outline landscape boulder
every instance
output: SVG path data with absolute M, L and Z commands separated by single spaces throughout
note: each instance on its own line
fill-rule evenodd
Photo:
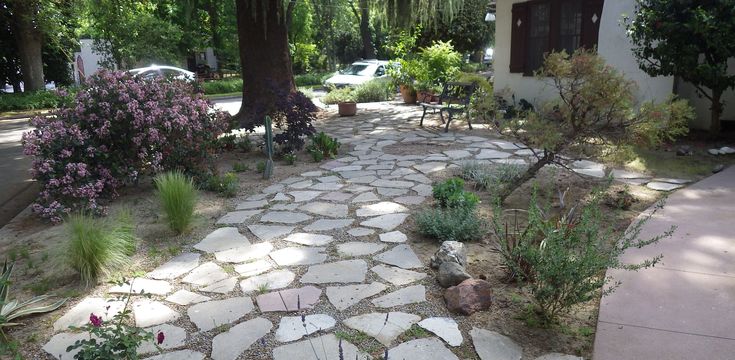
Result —
M 455 241 L 443 241 L 440 247 L 430 259 L 430 264 L 432 268 L 439 268 L 440 265 L 445 262 L 454 262 L 465 268 L 467 264 L 467 257 L 465 248 L 463 243 Z
M 489 309 L 492 301 L 492 290 L 490 285 L 487 281 L 476 279 L 467 279 L 458 285 L 449 288 L 445 291 L 444 298 L 448 309 L 452 312 L 466 315 L 470 315 L 478 311 Z
M 453 262 L 443 262 L 439 267 L 438 280 L 442 287 L 448 288 L 459 284 L 465 280 L 472 278 L 466 271 L 462 266 L 457 263 Z

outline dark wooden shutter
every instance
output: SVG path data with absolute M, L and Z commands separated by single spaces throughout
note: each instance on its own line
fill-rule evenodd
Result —
M 549 44 L 548 48 L 549 52 L 556 52 L 561 50 L 560 45 L 560 31 L 561 9 L 561 2 L 557 1 L 551 1 L 550 4 L 549 33 Z
M 510 73 L 523 73 L 525 69 L 526 48 L 526 44 L 528 24 L 528 3 L 517 3 L 512 6 L 511 40 Z
M 590 49 L 597 48 L 599 33 L 600 24 L 602 20 L 602 13 L 604 0 L 583 0 L 582 17 L 581 42 L 581 46 Z

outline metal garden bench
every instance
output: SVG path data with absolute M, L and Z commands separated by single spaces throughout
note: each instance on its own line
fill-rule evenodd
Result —
M 446 82 L 444 86 L 437 103 L 429 102 L 421 102 L 420 104 L 423 108 L 423 112 L 419 126 L 423 126 L 423 121 L 427 111 L 430 109 L 434 111 L 439 110 L 440 117 L 443 124 L 445 123 L 444 112 L 448 115 L 445 128 L 446 133 L 454 116 L 458 114 L 467 113 L 467 121 L 470 131 L 472 128 L 470 117 L 468 112 L 471 98 L 476 88 L 476 84 L 469 82 Z

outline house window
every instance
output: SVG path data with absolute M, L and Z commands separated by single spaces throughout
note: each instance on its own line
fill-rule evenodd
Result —
M 571 53 L 582 47 L 591 49 L 596 47 L 599 33 L 599 26 L 603 4 L 603 0 L 533 0 L 514 4 L 512 9 L 511 58 L 510 71 L 514 73 L 522 73 L 526 75 L 531 75 L 541 67 L 543 63 L 544 56 L 551 51 L 564 51 Z

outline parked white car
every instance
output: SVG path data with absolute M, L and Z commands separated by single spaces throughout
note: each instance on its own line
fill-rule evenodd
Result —
M 336 73 L 324 82 L 325 86 L 333 86 L 337 87 L 356 86 L 377 78 L 381 78 L 386 76 L 386 67 L 389 61 L 377 60 L 363 60 L 352 63 L 352 64 Z
M 170 66 L 151 65 L 150 67 L 136 68 L 127 71 L 134 76 L 140 76 L 147 79 L 161 76 L 164 77 L 169 77 L 180 80 L 193 81 L 196 79 L 196 73 L 179 68 Z

